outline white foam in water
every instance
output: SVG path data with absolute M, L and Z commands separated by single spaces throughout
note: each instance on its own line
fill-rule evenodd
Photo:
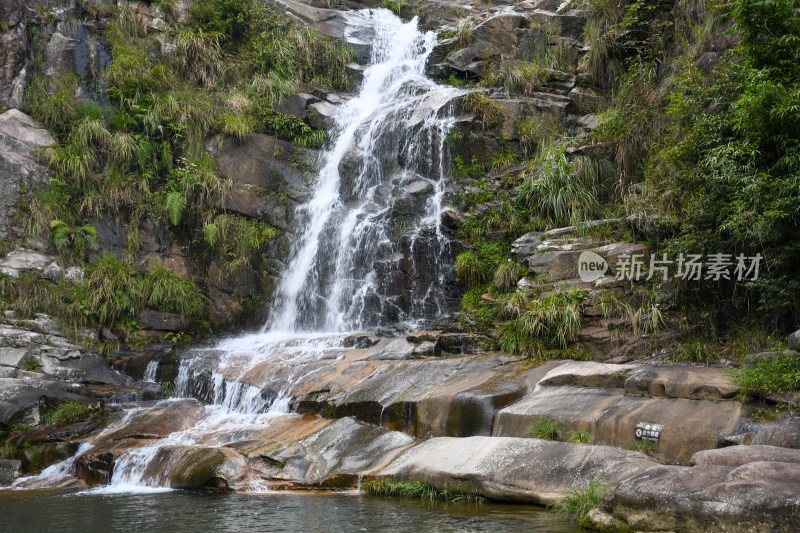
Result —
M 159 364 L 158 360 L 151 360 L 146 366 L 143 378 L 143 382 L 155 382 L 156 378 L 156 375 Z
M 374 271 L 375 253 L 389 244 L 391 202 L 384 197 L 387 184 L 397 177 L 382 171 L 380 142 L 393 144 L 395 159 L 401 149 L 407 162 L 401 178 L 429 182 L 433 189 L 418 227 L 410 228 L 412 249 L 423 235 L 434 235 L 434 246 L 442 250 L 449 246 L 441 228 L 446 174 L 443 139 L 457 119 L 439 110 L 462 91 L 437 85 L 424 76 L 425 63 L 436 42 L 435 34 L 419 32 L 416 19 L 406 23 L 384 8 L 350 13 L 350 19 L 359 18 L 374 30 L 371 64 L 365 71 L 359 93 L 338 108 L 330 144 L 324 155 L 312 198 L 297 211 L 302 230 L 291 251 L 289 263 L 278 287 L 270 319 L 261 332 L 227 339 L 211 350 L 197 350 L 193 357 L 183 357 L 175 383 L 176 396 L 190 398 L 199 378 L 206 375 L 208 405 L 198 423 L 153 442 L 150 446 L 125 450 L 116 460 L 110 485 L 89 490 L 93 494 L 162 492 L 168 490 L 169 469 L 154 463 L 165 460 L 158 453 L 166 447 L 221 446 L 242 439 L 290 412 L 291 384 L 317 370 L 305 363 L 343 355 L 342 341 L 347 331 L 358 331 L 369 324 L 367 301 L 381 300 Z M 433 260 L 439 277 L 419 295 L 406 319 L 410 324 L 432 309 L 444 312 L 439 288 L 444 283 L 444 264 L 437 255 Z M 359 160 L 359 175 L 343 199 L 339 168 L 349 151 Z M 68 475 L 73 471 L 74 458 L 43 471 L 39 479 Z M 255 375 L 269 383 L 272 375 L 281 381 L 271 394 L 247 381 Z M 268 492 L 268 487 L 252 474 L 244 481 L 245 491 Z M 138 407 L 103 432 L 116 431 L 142 409 Z M 151 361 L 146 368 L 144 381 L 154 381 L 159 363 Z M 398 124 L 409 130 L 417 133 L 402 136 Z M 77 456 L 90 450 L 89 444 L 81 446 Z

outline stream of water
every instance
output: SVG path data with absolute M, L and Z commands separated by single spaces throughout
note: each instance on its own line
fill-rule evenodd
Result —
M 543 510 L 528 507 L 496 504 L 438 503 L 434 505 L 412 500 L 366 497 L 351 493 L 304 494 L 278 493 L 257 496 L 232 494 L 212 495 L 176 491 L 157 495 L 132 493 L 111 495 L 78 493 L 0 493 L 0 530 L 17 533 L 40 533 L 46 531 L 65 533 L 127 533 L 131 531 L 146 531 L 150 533 L 167 533 L 191 531 L 238 532 L 359 532 L 363 531 L 400 533 L 437 532 L 474 532 L 577 533 L 580 529 Z

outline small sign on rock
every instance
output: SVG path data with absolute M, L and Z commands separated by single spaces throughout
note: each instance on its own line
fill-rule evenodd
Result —
M 645 440 L 654 442 L 658 442 L 664 425 L 645 422 L 638 422 L 635 427 L 635 436 L 636 440 Z

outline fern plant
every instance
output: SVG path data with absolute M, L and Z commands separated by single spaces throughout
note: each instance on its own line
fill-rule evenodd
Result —
M 186 204 L 186 199 L 183 193 L 173 191 L 167 194 L 165 202 L 165 207 L 170 221 L 172 225 L 178 225 L 180 222 L 185 210 Z
M 50 225 L 51 237 L 54 245 L 60 254 L 72 254 L 75 258 L 85 261 L 90 253 L 98 249 L 97 234 L 96 230 L 92 225 L 88 224 L 78 227 L 70 227 L 65 222 L 58 220 L 53 220 Z

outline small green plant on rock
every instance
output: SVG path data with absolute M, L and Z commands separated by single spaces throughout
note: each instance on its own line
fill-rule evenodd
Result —
M 604 482 L 596 475 L 592 473 L 589 483 L 585 488 L 573 487 L 570 491 L 556 506 L 556 512 L 560 515 L 570 519 L 585 527 L 589 525 L 586 520 L 587 513 L 599 506 L 602 497 L 611 489 L 610 485 Z
M 97 234 L 96 230 L 90 223 L 79 227 L 70 227 L 65 222 L 58 220 L 53 220 L 50 224 L 51 236 L 53 243 L 60 254 L 71 254 L 76 258 L 80 260 L 85 261 L 90 253 L 98 249 Z
M 494 123 L 501 113 L 500 105 L 484 91 L 476 91 L 468 93 L 464 98 L 465 107 L 479 118 L 483 127 L 491 127 Z
M 29 354 L 22 359 L 20 363 L 20 369 L 25 371 L 34 372 L 41 370 L 41 366 L 38 360 L 34 356 Z
M 540 417 L 530 425 L 528 432 L 534 435 L 538 438 L 548 440 L 552 440 L 556 441 L 560 439 L 562 431 L 562 423 L 559 419 L 547 417 Z
M 89 410 L 87 405 L 76 400 L 65 403 L 62 403 L 53 410 L 42 415 L 41 420 L 41 424 L 67 424 L 76 422 L 84 419 L 88 416 Z
M 434 501 L 467 501 L 480 502 L 484 499 L 467 490 L 460 490 L 453 492 L 438 489 L 428 484 L 417 481 L 401 481 L 388 477 L 376 477 L 365 480 L 361 486 L 362 490 L 373 495 L 389 497 L 401 497 L 423 499 Z
M 592 439 L 591 434 L 586 430 L 582 429 L 580 430 L 574 430 L 569 433 L 568 442 L 576 444 L 592 444 Z

